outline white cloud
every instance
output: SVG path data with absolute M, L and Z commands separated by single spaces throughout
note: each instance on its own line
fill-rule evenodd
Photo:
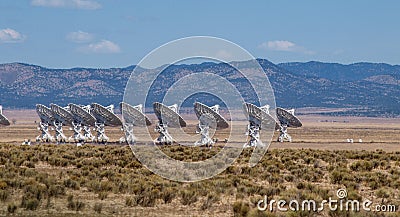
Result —
M 266 50 L 279 51 L 296 52 L 312 55 L 316 53 L 307 49 L 292 42 L 285 40 L 276 40 L 274 41 L 263 42 L 263 43 L 259 45 L 259 48 L 266 49 Z
M 79 48 L 78 50 L 84 53 L 119 53 L 121 50 L 119 46 L 113 42 L 106 40 L 102 40 L 102 41 L 94 43 L 91 43 L 86 46 Z
M 36 6 L 50 7 L 61 8 L 74 8 L 78 9 L 95 10 L 101 8 L 101 4 L 93 0 L 31 0 L 31 5 Z
M 83 43 L 92 41 L 93 37 L 93 35 L 89 33 L 81 31 L 76 31 L 78 32 L 71 32 L 66 35 L 66 39 L 73 42 L 78 43 Z
M 15 30 L 8 28 L 4 29 L 1 29 L 0 32 L 0 43 L 13 43 L 22 42 L 25 40 L 26 36 L 24 35 L 23 35 Z
M 272 50 L 283 51 L 292 51 L 296 48 L 296 44 L 292 42 L 288 41 L 280 40 L 276 40 L 278 41 L 271 41 L 265 42 L 260 45 L 261 48 Z

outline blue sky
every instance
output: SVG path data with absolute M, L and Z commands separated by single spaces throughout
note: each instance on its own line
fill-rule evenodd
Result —
M 356 0 L 348 1 L 343 0 L 331 1 L 310 0 L 294 1 L 285 0 L 273 1 L 144 1 L 118 0 L 0 0 L 0 63 L 21 62 L 56 68 L 85 67 L 122 67 L 135 64 L 150 51 L 171 40 L 196 35 L 206 35 L 224 38 L 238 44 L 258 58 L 265 58 L 275 63 L 294 61 L 316 61 L 345 63 L 362 62 L 382 62 L 392 64 L 400 64 L 400 1 L 393 0 L 375 1 Z

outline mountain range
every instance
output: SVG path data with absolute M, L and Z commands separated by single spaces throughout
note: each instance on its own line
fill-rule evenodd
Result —
M 331 115 L 385 116 L 389 117 L 400 116 L 400 66 L 378 63 L 358 63 L 346 65 L 336 63 L 308 62 L 294 62 L 275 64 L 265 59 L 257 59 L 267 75 L 273 88 L 277 106 L 292 108 L 314 107 L 333 108 L 347 108 L 341 112 L 332 112 Z M 0 65 L 0 104 L 7 108 L 33 108 L 38 103 L 45 104 L 54 103 L 65 105 L 69 103 L 86 104 L 93 102 L 97 102 L 105 105 L 112 104 L 118 105 L 122 98 L 125 86 L 135 65 L 122 68 L 96 69 L 92 68 L 53 69 L 34 65 L 20 63 L 6 63 Z M 234 70 L 226 63 L 207 63 L 184 65 L 171 65 L 161 74 L 159 83 L 154 87 L 156 91 L 149 97 L 155 100 L 160 99 L 170 85 L 178 79 L 176 75 L 183 76 L 192 73 L 207 71 L 225 77 L 239 87 L 243 87 L 241 93 L 251 95 L 250 90 L 246 89 L 246 80 L 238 78 L 238 72 Z M 245 68 L 246 62 L 235 62 L 238 64 Z M 203 96 L 205 103 L 213 104 Z

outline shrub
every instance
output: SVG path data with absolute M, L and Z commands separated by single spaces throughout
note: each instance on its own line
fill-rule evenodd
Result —
M 215 193 L 212 193 L 208 194 L 206 199 L 202 205 L 201 208 L 201 210 L 205 210 L 211 207 L 215 202 L 219 201 L 219 197 Z
M 48 190 L 48 196 L 52 197 L 52 196 L 56 197 L 60 195 L 65 195 L 65 190 L 64 186 L 58 185 L 51 185 Z
M 108 193 L 106 192 L 100 192 L 98 195 L 99 199 L 102 200 L 106 199 L 108 195 Z
M 175 198 L 176 195 L 173 189 L 167 189 L 161 193 L 161 197 L 163 200 L 165 204 L 167 204 L 171 202 L 172 202 L 173 198 Z
M 127 206 L 132 206 L 136 205 L 136 200 L 135 202 L 134 198 L 130 197 L 127 197 L 125 200 L 126 207 Z
M 102 204 L 100 203 L 96 203 L 94 206 L 94 211 L 100 214 L 102 210 Z
M 233 204 L 233 208 L 234 216 L 237 217 L 243 217 L 247 216 L 248 213 L 250 209 L 248 204 L 245 203 L 241 201 L 237 201 Z
M 137 204 L 143 207 L 153 207 L 155 204 L 156 200 L 159 196 L 159 191 L 156 189 L 149 190 L 149 189 L 139 194 L 137 194 L 134 199 L 134 202 L 135 200 Z
M 74 189 L 75 190 L 79 190 L 80 186 L 79 188 L 79 184 L 78 182 L 71 179 L 68 179 L 64 180 L 64 186 L 68 188 Z
M 3 202 L 7 200 L 9 196 L 9 192 L 6 190 L 0 190 L 0 201 L 4 201 Z
M 385 188 L 381 188 L 377 190 L 376 195 L 377 197 L 382 198 L 389 198 L 390 196 L 390 195 L 389 191 Z
M 17 205 L 16 205 L 13 203 L 9 204 L 8 203 L 7 209 L 8 213 L 15 213 L 15 212 L 17 209 Z
M 71 210 L 80 211 L 82 211 L 84 209 L 85 205 L 84 203 L 78 200 L 74 201 L 73 196 L 74 195 L 69 195 L 67 199 L 67 208 Z
M 184 190 L 182 191 L 181 192 L 181 201 L 182 205 L 189 205 L 197 201 L 197 195 L 195 191 L 191 190 Z
M 40 203 L 38 199 L 34 198 L 28 198 L 24 195 L 22 198 L 21 207 L 26 209 L 29 210 L 36 210 L 38 207 Z

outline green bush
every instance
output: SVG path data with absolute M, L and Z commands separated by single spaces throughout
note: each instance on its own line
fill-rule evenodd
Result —
M 36 198 L 28 198 L 25 196 L 22 197 L 21 207 L 26 209 L 29 210 L 35 210 L 39 207 L 40 203 L 38 199 Z
M 234 201 L 233 208 L 234 216 L 237 217 L 243 217 L 247 216 L 248 213 L 250 209 L 248 204 L 243 202 L 244 201 L 236 201 L 235 203 Z
M 13 203 L 9 204 L 8 203 L 7 209 L 8 213 L 15 213 L 15 212 L 17 209 L 17 205 L 16 205 Z
M 176 194 L 174 190 L 172 189 L 167 189 L 161 192 L 161 197 L 163 200 L 165 204 L 167 204 L 171 202 L 173 202 L 171 201 L 175 198 Z
M 209 208 L 215 203 L 219 201 L 219 198 L 217 194 L 213 193 L 209 193 L 206 198 L 202 205 L 201 206 L 201 210 L 205 210 Z
M 67 208 L 71 210 L 78 211 L 82 211 L 84 209 L 85 205 L 82 201 L 76 200 L 73 199 L 73 195 L 69 195 L 67 199 Z
M 106 192 L 100 192 L 98 195 L 99 199 L 102 200 L 106 199 L 108 195 L 108 193 Z
M 102 204 L 100 203 L 96 203 L 94 206 L 94 211 L 100 214 L 102 211 Z
M 184 190 L 182 191 L 181 192 L 181 201 L 182 205 L 189 205 L 196 202 L 198 200 L 196 192 L 193 190 Z
M 0 201 L 5 202 L 9 197 L 9 191 L 5 190 L 0 190 Z
M 125 199 L 125 203 L 127 207 L 128 205 L 130 207 L 136 205 L 136 202 L 134 198 L 132 197 L 128 197 Z

